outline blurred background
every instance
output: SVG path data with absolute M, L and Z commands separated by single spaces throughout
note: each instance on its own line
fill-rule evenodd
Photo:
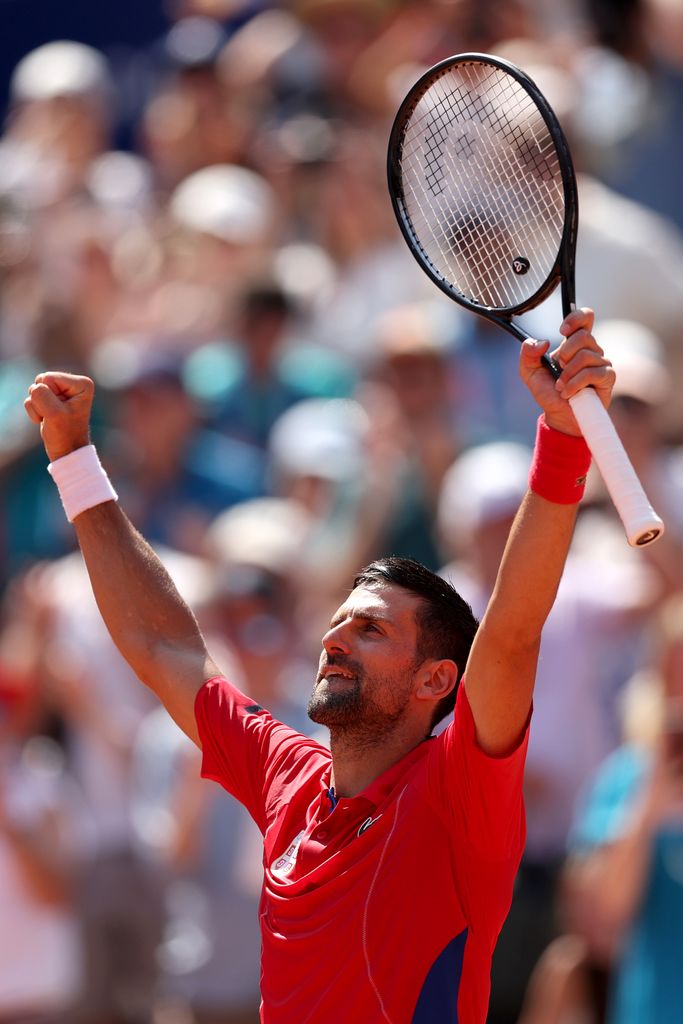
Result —
M 666 1024 L 683 1019 L 683 493 L 683 131 L 683 5 L 677 0 L 180 0 L 91 5 L 2 0 L 0 44 L 0 788 L 0 1024 L 257 1024 L 260 846 L 254 823 L 216 785 L 198 780 L 198 754 L 128 671 L 102 626 L 36 432 L 21 405 L 34 374 L 48 368 L 89 374 L 97 384 L 93 437 L 131 519 L 151 541 L 198 616 L 215 658 L 237 685 L 289 724 L 308 731 L 305 708 L 324 625 L 363 563 L 389 553 L 414 556 L 452 580 L 478 613 L 485 607 L 513 513 L 525 487 L 537 415 L 517 377 L 517 348 L 506 334 L 458 310 L 421 273 L 398 233 L 385 185 L 385 147 L 394 113 L 407 88 L 427 66 L 457 51 L 498 53 L 523 67 L 546 92 L 569 137 L 580 180 L 577 300 L 597 310 L 597 336 L 619 372 L 613 418 L 668 532 L 657 546 L 632 552 L 596 475 L 591 476 L 566 573 L 543 640 L 527 777 L 528 842 L 510 915 L 494 958 L 490 1024 Z M 527 317 L 529 333 L 554 339 L 561 317 L 557 296 Z

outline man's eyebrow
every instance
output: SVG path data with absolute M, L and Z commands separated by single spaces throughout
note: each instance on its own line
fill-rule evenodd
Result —
M 368 610 L 359 610 L 353 610 L 351 613 L 339 612 L 330 620 L 330 629 L 344 621 L 349 617 L 355 620 L 360 620 L 374 622 L 391 624 L 391 620 L 386 616 L 374 611 Z

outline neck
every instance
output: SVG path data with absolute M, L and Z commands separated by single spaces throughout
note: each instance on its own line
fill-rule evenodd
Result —
M 332 756 L 332 783 L 337 798 L 350 798 L 359 794 L 376 779 L 400 760 L 426 738 L 425 729 L 408 728 L 404 725 L 394 729 L 390 734 L 376 737 L 347 730 L 331 730 L 330 745 Z

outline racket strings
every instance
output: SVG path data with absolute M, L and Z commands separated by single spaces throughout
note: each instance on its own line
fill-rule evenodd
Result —
M 476 182 L 465 181 L 466 216 L 451 234 L 449 249 L 465 256 L 465 268 L 468 277 L 472 278 L 472 265 L 477 270 L 477 260 L 481 260 L 481 271 L 491 296 L 486 296 L 489 304 L 502 305 L 506 300 L 496 285 L 509 276 L 508 269 L 514 256 L 512 245 L 513 240 L 518 250 L 521 243 L 519 231 L 528 228 L 530 218 L 517 202 L 517 232 L 510 218 L 511 202 L 509 181 L 517 175 L 519 164 L 513 165 L 508 156 L 515 150 L 509 147 L 497 155 L 503 159 L 501 165 L 488 159 L 485 166 L 490 170 L 487 195 L 480 190 L 483 179 L 480 167 L 476 171 Z M 517 123 L 513 122 L 509 131 L 510 119 L 499 114 L 500 108 L 488 101 L 484 106 L 477 102 L 475 111 L 465 110 L 465 114 L 471 121 L 473 113 L 488 119 L 494 129 L 503 130 L 515 142 L 525 139 Z M 453 152 L 442 154 L 450 166 L 451 182 L 456 178 L 460 163 L 455 159 L 463 153 L 463 146 L 456 146 Z M 488 243 L 492 229 L 497 233 L 497 245 L 508 240 L 507 251 L 490 253 Z M 544 213 L 535 200 L 535 194 L 531 192 L 532 215 L 539 219 Z M 477 147 L 465 136 L 469 143 L 468 153 L 470 157 L 476 155 Z M 441 95 L 441 110 L 447 109 L 446 96 Z M 444 136 L 444 126 L 440 124 L 440 136 Z M 505 263 L 501 265 L 501 256 L 506 257 Z M 507 228 L 505 235 L 501 234 L 501 228 Z M 440 203 L 442 214 L 447 212 Z
M 434 269 L 470 301 L 499 309 L 521 305 L 543 285 L 554 267 L 561 242 L 564 222 L 564 192 L 559 161 L 553 139 L 533 99 L 516 80 L 499 69 L 468 63 L 433 80 L 416 104 L 406 121 L 400 162 L 405 208 L 417 242 Z
M 518 166 L 512 167 L 508 158 L 505 174 L 496 174 L 497 165 L 489 160 L 485 166 L 490 170 L 489 195 L 484 197 L 483 192 L 465 188 L 465 195 L 468 199 L 468 215 L 460 225 L 457 248 L 451 244 L 450 251 L 456 249 L 470 259 L 475 253 L 480 258 L 487 238 L 487 225 L 500 229 L 509 211 L 509 179 L 518 172 Z M 501 114 L 501 107 L 487 100 L 483 105 L 476 93 L 472 104 L 470 95 L 465 97 L 466 104 L 459 103 L 460 116 L 464 115 L 472 122 L 474 113 L 480 118 L 487 118 L 496 129 L 501 126 L 515 142 L 526 141 L 518 123 L 518 113 L 514 112 L 516 120 L 511 123 L 509 118 Z M 442 166 L 444 162 L 444 141 L 448 133 L 448 127 L 443 121 L 443 115 L 452 109 L 452 93 L 442 93 L 435 107 L 436 119 L 432 118 L 431 132 L 427 132 L 427 143 L 432 142 L 429 160 L 431 166 L 430 183 L 435 191 L 434 166 L 439 164 L 434 155 L 433 139 L 438 139 Z M 456 177 L 459 163 L 454 164 L 453 159 L 462 158 L 464 152 L 469 159 L 476 154 L 476 147 L 466 134 L 457 139 L 450 160 L 451 181 Z M 500 260 L 483 259 L 482 268 L 490 287 L 500 275 L 497 271 Z M 537 218 L 545 212 L 538 207 L 533 211 Z M 479 172 L 475 185 L 480 188 L 482 177 Z M 442 215 L 448 212 L 440 203 Z M 532 205 L 536 193 L 531 193 Z M 440 177 L 444 177 L 443 167 Z M 528 152 L 532 148 L 527 144 Z M 464 138 L 466 149 L 462 144 Z M 547 160 L 545 171 L 547 177 Z M 473 106 L 474 110 L 466 109 Z

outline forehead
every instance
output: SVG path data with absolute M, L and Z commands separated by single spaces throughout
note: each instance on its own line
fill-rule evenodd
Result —
M 366 617 L 380 619 L 388 623 L 404 627 L 410 622 L 416 625 L 416 613 L 420 603 L 420 597 L 400 587 L 389 584 L 360 585 L 352 591 L 346 601 L 342 604 L 333 617 L 333 621 L 339 621 L 349 617 Z

